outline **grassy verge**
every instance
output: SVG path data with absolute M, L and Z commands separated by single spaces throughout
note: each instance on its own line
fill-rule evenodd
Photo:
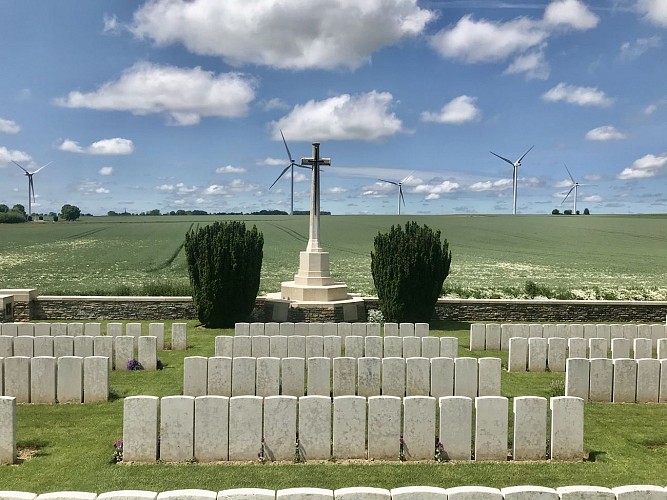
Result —
M 161 396 L 181 394 L 183 357 L 193 355 L 213 356 L 215 335 L 232 334 L 231 330 L 203 330 L 188 322 L 188 352 L 160 352 L 159 356 L 166 368 L 157 372 L 113 372 L 110 384 L 116 397 L 108 403 L 89 405 L 20 405 L 18 409 L 18 444 L 20 448 L 32 448 L 36 454 L 18 465 L 0 467 L 0 489 L 38 492 L 76 490 L 101 492 L 124 489 L 145 489 L 157 491 L 185 488 L 202 488 L 216 490 L 238 487 L 264 487 L 274 489 L 303 486 L 337 488 L 362 485 L 389 488 L 405 485 L 434 485 L 446 487 L 461 485 L 481 485 L 501 487 L 519 484 L 532 484 L 556 487 L 571 484 L 592 484 L 610 486 L 629 484 L 663 484 L 667 465 L 667 404 L 587 404 L 585 411 L 585 450 L 590 460 L 574 463 L 558 462 L 426 463 L 377 463 L 347 464 L 337 463 L 213 465 L 196 464 L 114 465 L 110 463 L 114 441 L 122 437 L 123 396 L 145 394 Z M 552 380 L 562 380 L 564 374 L 544 373 L 502 373 L 502 393 L 509 398 L 522 395 L 550 396 Z M 506 365 L 506 353 L 468 351 L 468 323 L 443 322 L 432 326 L 432 335 L 458 336 L 461 355 L 499 356 Z M 170 322 L 166 322 L 166 332 L 170 331 Z

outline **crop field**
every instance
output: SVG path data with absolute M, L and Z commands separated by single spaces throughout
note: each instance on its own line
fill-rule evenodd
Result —
M 539 286 L 533 295 L 566 298 L 581 298 L 667 300 L 667 215 L 583 216 L 451 216 L 322 216 L 322 245 L 330 254 L 332 277 L 346 282 L 351 292 L 371 295 L 375 293 L 370 268 L 373 239 L 380 232 L 387 232 L 391 225 L 413 220 L 440 231 L 448 241 L 453 256 L 450 274 L 445 283 L 444 295 L 498 298 L 523 296 L 527 280 Z M 230 220 L 234 217 L 181 217 L 175 216 L 137 217 L 89 217 L 73 223 L 38 223 L 0 226 L 0 288 L 35 288 L 44 294 L 187 294 L 189 286 L 183 247 L 185 233 L 191 228 L 218 220 Z M 237 218 L 250 227 L 255 224 L 264 236 L 264 255 L 260 293 L 279 291 L 281 282 L 291 280 L 298 268 L 298 253 L 305 249 L 308 236 L 308 216 L 244 216 Z

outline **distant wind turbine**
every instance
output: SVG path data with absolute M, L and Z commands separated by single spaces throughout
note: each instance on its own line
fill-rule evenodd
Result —
M 39 172 L 47 166 L 53 162 L 50 162 L 42 166 L 38 169 L 33 172 L 30 172 L 18 163 L 16 161 L 12 160 L 13 163 L 23 170 L 28 178 L 28 215 L 30 218 L 32 214 L 31 209 L 31 204 L 35 201 L 34 188 L 33 176 Z
M 401 215 L 401 200 L 405 207 L 405 201 L 402 188 L 403 183 L 409 178 L 411 177 L 412 173 L 411 173 L 401 180 L 397 182 L 383 179 L 378 179 L 379 181 L 387 183 L 394 185 L 398 187 L 398 191 L 397 210 L 398 215 Z
M 274 186 L 283 175 L 291 168 L 291 202 L 290 215 L 293 215 L 294 211 L 294 166 L 305 168 L 310 168 L 295 162 L 292 157 L 281 129 L 280 131 L 281 135 L 290 163 L 280 174 L 269 188 L 270 189 Z
M 517 160 L 514 162 L 491 151 L 490 152 L 495 156 L 503 160 L 513 166 L 513 214 L 516 214 L 517 188 L 517 170 L 520 165 L 521 167 L 521 162 L 526 155 L 534 148 L 534 144 Z
M 567 199 L 574 190 L 573 207 L 573 213 L 575 216 L 577 212 L 576 207 L 577 206 L 578 188 L 580 186 L 585 186 L 588 184 L 581 184 L 575 181 L 569 170 L 566 165 L 564 165 L 572 182 L 572 186 L 566 195 L 561 204 L 562 205 Z

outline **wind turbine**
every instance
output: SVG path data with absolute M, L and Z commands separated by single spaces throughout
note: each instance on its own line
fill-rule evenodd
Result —
M 42 166 L 33 172 L 30 172 L 18 163 L 16 161 L 12 160 L 13 163 L 23 170 L 28 178 L 28 216 L 31 217 L 31 203 L 35 201 L 34 188 L 33 176 L 39 172 L 47 166 L 53 162 L 50 162 Z
M 382 179 L 378 179 L 379 181 L 387 183 L 394 185 L 398 187 L 398 191 L 397 210 L 399 216 L 401 213 L 401 200 L 405 207 L 405 200 L 403 194 L 402 185 L 407 179 L 411 177 L 412 171 L 410 174 L 398 182 Z
M 280 174 L 269 188 L 270 189 L 274 186 L 283 175 L 291 168 L 291 204 L 290 215 L 293 215 L 294 203 L 294 166 L 305 168 L 310 168 L 295 162 L 292 157 L 281 129 L 280 131 L 281 135 L 290 163 Z
M 517 187 L 517 170 L 520 165 L 521 167 L 521 162 L 526 155 L 534 148 L 533 144 L 517 161 L 513 162 L 508 159 L 501 156 L 491 151 L 490 152 L 495 156 L 503 160 L 513 166 L 513 215 L 517 214 L 516 213 Z
M 581 184 L 575 181 L 569 170 L 566 165 L 564 165 L 572 182 L 572 186 L 566 195 L 561 204 L 561 205 L 566 201 L 570 194 L 574 191 L 573 208 L 573 215 L 576 215 L 577 213 L 576 209 L 578 192 L 578 187 L 588 185 L 586 184 Z

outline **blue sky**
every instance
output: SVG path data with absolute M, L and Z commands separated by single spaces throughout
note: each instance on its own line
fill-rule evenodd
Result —
M 211 212 L 290 208 L 290 176 L 267 189 L 289 162 L 279 135 L 281 128 L 296 159 L 311 155 L 311 141 L 321 141 L 321 153 L 333 162 L 322 174 L 322 209 L 338 214 L 395 214 L 398 188 L 376 179 L 404 180 L 405 214 L 512 213 L 512 166 L 490 154 L 490 150 L 514 161 L 533 145 L 518 171 L 518 213 L 543 213 L 572 208 L 571 199 L 561 203 L 572 184 L 564 165 L 580 185 L 577 208 L 595 213 L 654 213 L 667 211 L 667 0 L 563 0 L 545 1 L 447 0 L 247 0 L 57 1 L 20 0 L 0 2 L 3 35 L 0 56 L 0 203 L 27 205 L 27 180 L 13 160 L 31 170 L 53 161 L 35 176 L 36 212 L 58 211 L 64 203 L 76 204 L 85 212 L 203 209 Z M 308 210 L 309 170 L 299 169 L 295 177 L 295 209 Z

